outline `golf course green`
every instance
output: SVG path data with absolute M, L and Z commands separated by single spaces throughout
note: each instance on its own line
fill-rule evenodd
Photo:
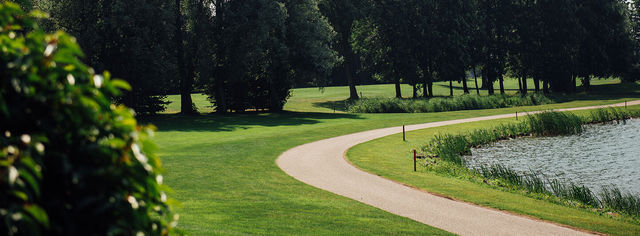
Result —
M 204 95 L 192 95 L 202 115 L 188 116 L 173 114 L 179 111 L 179 96 L 168 96 L 169 105 L 167 113 L 142 121 L 156 125 L 158 129 L 154 139 L 165 170 L 165 183 L 174 189 L 170 196 L 179 202 L 175 210 L 180 216 L 179 228 L 189 234 L 343 234 L 348 235 L 395 234 L 420 235 L 449 233 L 304 184 L 287 175 L 275 165 L 275 160 L 283 152 L 293 147 L 314 141 L 377 128 L 528 111 L 610 104 L 633 100 L 640 98 L 640 84 L 621 84 L 616 80 L 599 80 L 593 82 L 593 90 L 588 94 L 573 95 L 564 102 L 546 105 L 498 109 L 412 114 L 347 114 L 338 105 L 346 100 L 349 90 L 345 87 L 338 87 L 294 89 L 283 113 L 247 113 L 223 115 L 207 114 L 213 110 Z M 561 215 L 567 208 L 552 204 L 547 208 L 524 204 L 519 208 L 495 204 L 487 199 L 506 196 L 507 202 L 534 201 L 516 194 L 480 187 L 456 178 L 431 175 L 436 180 L 455 190 L 441 192 L 466 201 L 572 225 L 587 225 L 572 216 L 567 220 L 545 216 L 549 214 Z M 415 174 L 404 176 L 391 171 L 376 169 L 380 161 L 359 159 L 359 153 L 372 150 L 358 146 L 348 153 L 356 165 L 370 171 L 420 188 L 424 186 L 409 181 Z M 365 97 L 393 97 L 393 85 L 369 85 L 357 87 Z M 575 210 L 576 214 L 585 214 L 603 222 L 603 226 L 584 227 L 608 233 L 611 227 L 629 223 L 598 216 L 583 210 Z M 448 95 L 448 86 L 439 83 L 434 86 L 436 95 Z M 505 84 L 510 93 L 517 91 L 517 81 L 507 80 Z M 488 121 L 481 124 L 465 124 L 455 129 L 489 125 L 501 121 Z M 470 197 L 458 197 L 458 194 L 482 194 L 482 198 Z M 423 133 L 429 137 L 431 131 L 415 131 L 410 137 Z M 415 138 L 406 146 L 428 141 Z M 629 225 L 631 232 L 638 232 L 639 225 Z M 411 88 L 407 86 L 403 88 L 405 96 L 409 96 Z M 521 208 L 529 208 L 533 211 L 517 210 Z M 457 89 L 456 94 L 463 93 Z

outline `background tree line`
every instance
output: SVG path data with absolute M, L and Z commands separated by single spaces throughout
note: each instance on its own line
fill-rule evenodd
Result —
M 493 94 L 496 81 L 502 94 L 504 77 L 518 78 L 522 94 L 527 92 L 527 80 L 533 79 L 536 91 L 568 93 L 576 92 L 576 81 L 581 80 L 587 90 L 592 77 L 619 76 L 628 81 L 635 80 L 640 73 L 640 17 L 638 1 L 608 0 L 485 0 L 453 1 L 419 0 L 181 0 L 170 1 L 152 0 L 142 1 L 126 0 L 22 0 L 23 7 L 40 9 L 50 13 L 50 19 L 41 23 L 50 31 L 61 29 L 71 33 L 85 50 L 85 61 L 98 71 L 108 68 L 115 76 L 127 80 L 134 89 L 116 99 L 142 113 L 154 113 L 164 109 L 164 96 L 173 93 L 182 93 L 182 113 L 195 113 L 190 94 L 195 90 L 208 94 L 219 112 L 254 110 L 281 111 L 292 87 L 349 84 L 351 99 L 358 99 L 357 83 L 396 83 L 396 96 L 401 98 L 400 83 L 411 84 L 414 88 L 413 96 L 432 97 L 432 83 L 439 81 L 460 82 L 467 93 L 480 86 Z M 470 87 L 466 79 L 469 75 L 477 77 Z

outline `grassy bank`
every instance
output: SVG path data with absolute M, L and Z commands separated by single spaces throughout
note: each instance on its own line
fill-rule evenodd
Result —
M 423 146 L 428 138 L 433 137 L 437 134 L 449 134 L 453 135 L 467 133 L 473 130 L 482 129 L 520 123 L 514 119 L 506 119 L 477 122 L 407 132 L 407 141 L 403 143 L 401 134 L 386 137 L 358 145 L 349 150 L 347 154 L 349 160 L 357 166 L 369 172 L 430 192 L 451 197 L 455 199 L 494 208 L 527 215 L 576 227 L 609 234 L 622 235 L 636 235 L 640 233 L 640 225 L 637 221 L 627 217 L 611 216 L 601 211 L 596 211 L 590 208 L 570 207 L 565 205 L 559 199 L 540 194 L 529 194 L 526 190 L 515 188 L 507 189 L 475 180 L 469 175 L 464 174 L 467 169 L 451 163 L 448 173 L 432 171 L 426 166 L 422 166 L 418 172 L 413 172 L 411 150 Z M 579 115 L 589 115 L 588 111 L 573 112 Z M 629 107 L 636 111 L 640 110 L 640 106 Z
M 636 217 L 640 217 L 640 196 L 635 196 L 630 193 L 623 193 L 617 188 L 606 189 L 598 195 L 585 186 L 581 186 L 571 182 L 566 183 L 543 176 L 534 171 L 519 173 L 499 164 L 488 166 L 481 166 L 476 169 L 464 170 L 465 162 L 463 155 L 471 155 L 471 148 L 485 145 L 502 140 L 524 136 L 544 136 L 567 135 L 581 133 L 585 124 L 613 122 L 624 122 L 631 118 L 640 116 L 640 111 L 629 110 L 621 108 L 596 109 L 587 116 L 578 116 L 572 113 L 562 112 L 547 112 L 531 115 L 519 123 L 502 125 L 488 129 L 479 129 L 466 133 L 454 135 L 449 134 L 437 135 L 426 145 L 422 149 L 431 160 L 427 160 L 428 169 L 437 172 L 452 173 L 452 165 L 444 162 L 449 162 L 456 165 L 456 171 L 462 173 L 474 181 L 487 183 L 495 186 L 523 190 L 530 194 L 541 194 L 550 197 L 554 196 L 562 200 L 555 202 L 576 203 L 602 211 L 610 210 Z M 432 158 L 438 158 L 443 161 L 438 163 Z

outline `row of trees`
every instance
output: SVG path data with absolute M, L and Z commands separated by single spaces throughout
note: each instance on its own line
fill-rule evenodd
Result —
M 492 93 L 494 83 L 498 81 L 501 93 L 503 77 L 508 76 L 520 79 L 522 94 L 527 92 L 527 78 L 533 78 L 537 90 L 560 92 L 574 92 L 577 79 L 588 85 L 591 77 L 621 76 L 632 78 L 640 55 L 638 46 L 640 22 L 637 0 L 630 4 L 622 0 L 489 0 L 449 1 L 423 0 L 176 0 L 172 1 L 150 0 L 143 1 L 125 0 L 22 0 L 24 8 L 37 8 L 51 13 L 51 19 L 42 23 L 50 30 L 62 29 L 76 36 L 86 54 L 85 61 L 98 71 L 108 68 L 115 76 L 126 79 L 134 89 L 117 99 L 140 113 L 154 113 L 163 109 L 165 94 L 180 92 L 182 96 L 182 113 L 195 113 L 190 95 L 195 88 L 208 94 L 219 112 L 254 110 L 280 111 L 289 95 L 289 90 L 296 85 L 322 86 L 328 84 L 330 74 L 339 74 L 349 83 L 351 99 L 358 99 L 356 86 L 360 77 L 371 77 L 396 84 L 398 98 L 400 82 L 414 85 L 414 97 L 421 87 L 423 96 L 432 96 L 431 88 L 434 81 L 462 82 L 465 92 L 469 92 L 466 79 L 468 74 L 481 75 L 482 85 Z
M 527 78 L 532 78 L 537 92 L 541 80 L 545 92 L 550 91 L 568 93 L 576 91 L 576 80 L 581 79 L 587 90 L 591 77 L 632 76 L 634 62 L 633 45 L 630 35 L 627 2 L 620 0 L 492 0 L 452 1 L 419 0 L 370 0 L 368 13 L 353 21 L 351 43 L 353 50 L 360 56 L 365 74 L 376 74 L 387 81 L 396 84 L 396 96 L 400 97 L 400 82 L 414 85 L 413 97 L 417 96 L 417 89 L 422 87 L 424 97 L 433 96 L 431 89 L 433 81 L 461 81 L 465 93 L 470 93 L 466 81 L 467 74 L 482 75 L 483 86 L 493 95 L 493 83 L 499 82 L 500 92 L 504 93 L 503 78 L 508 75 L 518 79 L 522 94 L 527 92 Z M 631 4 L 632 9 L 637 9 L 637 5 Z
M 240 111 L 251 109 L 276 111 L 281 110 L 294 84 L 323 85 L 340 57 L 331 47 L 335 32 L 319 11 L 316 0 L 264 0 L 242 1 L 190 0 L 161 1 L 109 0 L 88 1 L 80 0 L 24 0 L 23 7 L 43 10 L 51 14 L 50 20 L 42 23 L 51 31 L 61 29 L 76 36 L 86 55 L 85 61 L 99 72 L 107 68 L 116 76 L 125 79 L 131 83 L 134 90 L 117 99 L 140 113 L 154 113 L 164 109 L 166 94 L 180 92 L 182 96 L 182 113 L 195 113 L 190 95 L 195 87 L 210 95 L 219 112 Z

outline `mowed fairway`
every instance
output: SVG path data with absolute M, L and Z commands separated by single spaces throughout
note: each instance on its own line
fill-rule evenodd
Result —
M 174 191 L 170 196 L 182 203 L 177 210 L 181 217 L 179 227 L 192 235 L 213 234 L 345 234 L 349 235 L 392 234 L 447 234 L 442 231 L 324 191 L 303 184 L 282 172 L 275 164 L 275 159 L 283 152 L 295 146 L 326 138 L 377 128 L 507 113 L 528 110 L 539 110 L 615 103 L 640 97 L 638 84 L 625 88 L 625 95 L 618 97 L 603 95 L 589 99 L 542 106 L 487 110 L 463 111 L 423 114 L 333 114 L 333 109 L 324 105 L 343 101 L 348 97 L 347 87 L 326 88 L 322 94 L 316 89 L 295 89 L 286 109 L 296 111 L 279 114 L 259 114 L 203 115 L 192 117 L 169 114 L 164 114 L 146 121 L 155 124 L 158 128 L 155 140 L 159 147 L 159 154 L 166 170 L 165 181 Z M 393 97 L 393 87 L 388 85 L 359 86 L 365 97 L 374 91 L 381 96 Z M 168 98 L 175 103 L 169 106 L 169 112 L 179 111 L 178 96 Z M 193 98 L 203 112 L 204 100 L 197 95 Z M 621 86 L 613 85 L 603 85 L 607 91 Z M 447 87 L 435 91 L 446 91 Z M 299 111 L 316 111 L 311 113 Z

